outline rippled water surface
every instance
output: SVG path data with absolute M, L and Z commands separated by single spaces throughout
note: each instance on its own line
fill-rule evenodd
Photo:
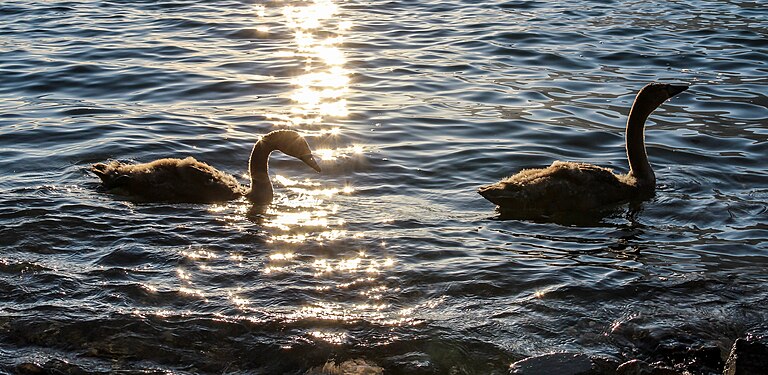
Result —
M 329 362 L 363 359 L 389 373 L 503 374 L 512 361 L 552 351 L 574 351 L 619 361 L 638 358 L 675 365 L 674 359 L 659 357 L 660 348 L 679 345 L 728 347 L 736 337 L 768 335 L 768 39 L 766 1 L 358 1 L 354 0 L 276 1 L 175 0 L 43 1 L 11 0 L 0 3 L 0 371 L 11 371 L 21 363 L 67 363 L 89 372 L 129 370 L 188 373 L 301 373 Z M 651 117 L 646 134 L 649 156 L 658 176 L 656 197 L 636 206 L 620 206 L 603 217 L 578 217 L 563 221 L 503 220 L 475 189 L 525 168 L 548 165 L 554 160 L 586 161 L 626 172 L 623 137 L 626 115 L 636 92 L 650 80 L 690 84 L 692 88 L 661 106 Z M 248 152 L 261 133 L 289 127 L 305 133 L 324 170 L 319 175 L 296 160 L 275 153 L 270 164 L 277 197 L 263 209 L 241 200 L 222 205 L 132 203 L 103 192 L 87 166 L 104 160 L 147 161 L 166 156 L 193 156 L 246 180 Z

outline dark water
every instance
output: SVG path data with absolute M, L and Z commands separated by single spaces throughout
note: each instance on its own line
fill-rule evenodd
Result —
M 673 359 L 659 357 L 660 349 L 682 345 L 727 348 L 736 337 L 768 335 L 768 19 L 766 1 L 328 1 L 12 1 L 0 3 L 0 371 L 12 371 L 18 363 L 67 363 L 89 372 L 131 370 L 183 373 L 301 373 L 330 361 L 364 359 L 392 373 L 502 374 L 513 360 L 553 351 L 573 351 L 620 361 L 635 358 L 680 365 Z M 556 159 L 585 161 L 626 171 L 622 131 L 633 96 L 645 83 L 656 80 L 691 84 L 691 88 L 654 112 L 647 130 L 648 151 L 658 178 L 657 196 L 637 207 L 621 206 L 604 218 L 555 223 L 501 219 L 475 189 L 524 168 L 547 165 Z M 86 167 L 103 160 L 146 161 L 168 156 L 192 156 L 244 178 L 249 149 L 260 134 L 287 126 L 304 132 L 322 160 L 322 175 L 280 154 L 272 157 L 277 198 L 266 212 L 255 210 L 244 200 L 218 205 L 129 203 L 104 193 Z

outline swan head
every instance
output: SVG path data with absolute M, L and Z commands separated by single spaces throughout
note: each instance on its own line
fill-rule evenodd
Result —
M 278 130 L 269 133 L 262 138 L 262 142 L 266 143 L 274 149 L 296 158 L 302 161 L 316 171 L 321 173 L 321 169 L 313 157 L 310 147 L 305 138 L 295 131 L 291 130 Z
M 650 108 L 656 108 L 668 99 L 673 97 L 689 88 L 685 85 L 676 85 L 665 83 L 652 82 L 648 84 L 641 89 L 637 95 L 636 100 L 646 102 Z

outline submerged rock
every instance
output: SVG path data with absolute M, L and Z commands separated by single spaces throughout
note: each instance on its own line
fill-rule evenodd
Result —
M 45 369 L 41 366 L 34 363 L 26 362 L 16 365 L 15 370 L 16 374 L 23 375 L 42 375 L 46 373 Z
M 680 373 L 672 369 L 664 367 L 657 367 L 640 360 L 635 359 L 621 364 L 616 370 L 616 375 L 680 375 Z
M 384 369 L 363 359 L 353 359 L 342 362 L 337 365 L 334 361 L 329 361 L 321 367 L 316 367 L 312 368 L 305 373 L 305 375 L 380 375 L 384 374 Z
M 721 374 L 723 370 L 724 361 L 723 361 L 721 348 L 712 344 L 702 345 L 689 345 L 678 343 L 670 345 L 659 345 L 653 350 L 653 354 L 651 358 L 645 358 L 646 360 L 656 362 L 651 366 L 673 368 L 679 373 L 702 374 Z
M 714 346 L 690 347 L 679 345 L 669 348 L 657 348 L 656 358 L 660 362 L 650 363 L 637 359 L 630 360 L 620 365 L 612 360 L 588 356 L 584 354 L 560 352 L 531 357 L 516 362 L 511 365 L 509 371 L 510 375 L 547 375 L 551 374 L 564 375 L 667 375 L 710 374 L 723 373 L 723 375 L 768 375 L 768 346 L 756 340 L 737 339 L 731 349 L 727 362 L 723 365 L 720 348 Z
M 757 341 L 752 341 L 744 339 L 737 339 L 733 345 L 725 366 L 724 375 L 768 375 L 768 347 Z
M 101 374 L 94 372 L 88 372 L 78 366 L 59 359 L 52 359 L 41 365 L 30 362 L 26 362 L 18 364 L 15 369 L 17 374 L 26 375 L 60 374 L 75 375 L 80 375 Z
M 512 375 L 549 375 L 553 374 L 566 375 L 601 375 L 606 374 L 600 368 L 589 356 L 582 354 L 560 352 L 562 353 L 553 353 L 527 358 L 516 362 L 511 365 L 509 373 Z

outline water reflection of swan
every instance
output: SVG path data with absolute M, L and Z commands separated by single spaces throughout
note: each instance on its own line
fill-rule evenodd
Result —
M 320 173 L 320 168 L 314 159 L 309 146 L 303 136 L 292 130 L 278 130 L 266 134 L 254 145 L 249 162 L 249 168 L 251 183 L 250 188 L 240 185 L 234 177 L 190 157 L 184 159 L 168 158 L 140 164 L 129 164 L 113 161 L 107 164 L 98 162 L 89 169 L 101 178 L 103 186 L 113 193 L 127 196 L 136 201 L 207 203 L 228 201 L 243 196 L 255 204 L 269 204 L 273 196 L 273 189 L 268 173 L 268 159 L 271 152 L 277 150 L 299 159 Z
M 655 189 L 655 176 L 647 157 L 644 140 L 644 127 L 646 119 L 655 109 L 668 99 L 687 89 L 687 86 L 683 86 L 657 83 L 650 83 L 639 91 L 631 108 L 626 129 L 626 148 L 630 169 L 627 175 L 616 175 L 609 169 L 583 163 L 555 161 L 551 166 L 541 169 L 526 169 L 497 183 L 481 187 L 478 191 L 480 195 L 499 206 L 502 211 L 522 213 L 541 214 L 569 211 L 585 211 L 632 199 L 650 197 Z

